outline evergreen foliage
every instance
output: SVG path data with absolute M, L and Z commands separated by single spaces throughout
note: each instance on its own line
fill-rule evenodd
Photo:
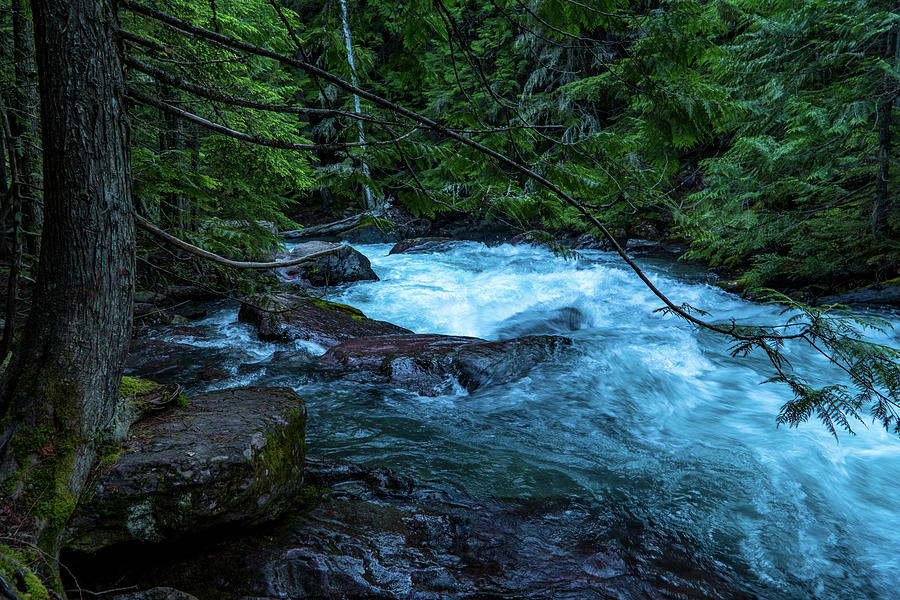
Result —
M 634 237 L 648 221 L 689 243 L 688 257 L 735 269 L 747 287 L 811 290 L 816 294 L 900 276 L 900 225 L 893 144 L 895 106 L 900 92 L 900 12 L 885 0 L 587 0 L 411 0 L 348 0 L 347 23 L 338 0 L 218 0 L 211 2 L 160 0 L 153 7 L 207 29 L 308 62 L 419 113 L 550 180 L 615 232 Z M 363 211 L 365 187 L 383 204 L 400 203 L 416 215 L 475 212 L 511 223 L 552 245 L 554 232 L 577 233 L 591 228 L 576 209 L 528 177 L 363 96 L 358 101 L 340 86 L 269 58 L 179 32 L 161 22 L 126 9 L 120 13 L 131 100 L 133 171 L 138 212 L 200 247 L 235 257 L 261 257 L 279 242 L 263 222 L 294 230 L 304 215 Z M 737 339 L 736 354 L 759 350 L 771 358 L 776 380 L 794 391 L 778 422 L 793 426 L 815 415 L 833 432 L 848 429 L 867 407 L 883 426 L 897 431 L 898 361 L 894 350 L 865 342 L 864 331 L 883 324 L 858 320 L 834 307 L 810 309 L 788 296 L 776 296 L 794 319 L 786 329 L 716 327 Z M 803 379 L 791 370 L 781 345 L 802 339 L 843 370 L 851 385 L 826 385 Z M 0 2 L 0 27 L 9 30 L 8 2 Z M 3 66 L 0 83 L 13 86 L 16 78 Z M 353 69 L 347 51 L 345 27 L 352 35 Z

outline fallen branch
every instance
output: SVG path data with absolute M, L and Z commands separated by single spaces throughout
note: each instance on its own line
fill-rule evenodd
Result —
M 270 269 L 300 265 L 311 261 L 315 258 L 330 253 L 332 249 L 314 253 L 292 260 L 272 262 L 254 262 L 236 261 L 228 259 L 193 245 L 172 235 L 157 227 L 141 216 L 135 214 L 135 222 L 137 226 L 171 244 L 192 254 L 224 266 L 240 269 Z

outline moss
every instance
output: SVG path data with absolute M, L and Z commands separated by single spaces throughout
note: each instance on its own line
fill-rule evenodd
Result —
M 47 589 L 41 581 L 26 564 L 34 562 L 34 557 L 29 553 L 13 550 L 7 546 L 0 544 L 0 574 L 7 583 L 11 585 L 24 600 L 50 600 L 50 595 Z
M 302 466 L 305 459 L 305 425 L 306 419 L 305 410 L 302 406 L 289 411 L 288 418 L 289 424 L 285 427 L 266 435 L 266 443 L 254 456 L 253 460 L 254 478 L 254 485 L 258 488 L 271 488 L 276 487 L 293 477 L 298 466 Z
M 119 392 L 122 398 L 150 392 L 161 385 L 151 380 L 129 376 L 123 376 L 119 388 Z
M 103 446 L 100 453 L 101 455 L 98 465 L 98 467 L 101 471 L 105 471 L 111 467 L 118 463 L 123 451 L 122 445 L 117 443 L 118 444 L 108 444 Z
M 329 492 L 328 488 L 321 486 L 307 483 L 302 486 L 296 497 L 296 505 L 294 508 L 300 513 L 308 511 L 314 508 L 323 501 Z
M 319 308 L 326 310 L 340 311 L 348 314 L 356 320 L 368 319 L 363 312 L 356 308 L 345 304 L 337 303 L 319 299 L 310 299 L 311 304 Z
M 161 386 L 157 382 L 147 379 L 129 376 L 123 376 L 119 388 L 119 393 L 122 398 L 126 398 L 142 394 L 148 393 Z M 189 407 L 189 401 L 186 395 L 182 393 L 174 400 L 174 405 L 179 408 L 186 409 Z

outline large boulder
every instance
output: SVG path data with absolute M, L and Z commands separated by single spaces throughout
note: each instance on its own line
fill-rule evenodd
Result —
M 571 340 L 558 336 L 540 335 L 490 342 L 476 338 L 427 334 L 412 334 L 351 339 L 333 347 L 319 359 L 320 367 L 334 376 L 354 378 L 369 382 L 394 384 L 427 396 L 434 396 L 449 393 L 459 386 L 471 391 L 490 383 L 503 383 L 522 377 L 536 365 L 553 357 L 560 349 L 571 345 Z
M 327 348 L 346 340 L 358 337 L 403 334 L 412 332 L 393 324 L 367 318 L 361 311 L 349 306 L 313 298 L 282 293 L 284 294 L 254 295 L 244 299 L 238 316 L 240 321 L 252 323 L 258 327 L 260 339 L 271 341 L 283 341 L 306 340 Z
M 296 245 L 287 256 L 283 255 L 278 259 L 293 260 L 308 257 L 308 260 L 298 265 L 280 268 L 279 273 L 288 280 L 303 279 L 313 286 L 327 286 L 364 280 L 378 280 L 369 260 L 362 254 L 348 245 L 321 241 L 311 241 Z
M 303 483 L 306 411 L 303 400 L 289 388 L 236 388 L 198 395 L 191 400 L 189 408 L 168 413 L 134 424 L 123 447 L 108 451 L 101 461 L 99 476 L 89 499 L 82 504 L 72 522 L 67 538 L 68 548 L 90 552 L 124 542 L 160 542 L 184 538 L 223 524 L 253 525 L 274 519 L 293 503 Z

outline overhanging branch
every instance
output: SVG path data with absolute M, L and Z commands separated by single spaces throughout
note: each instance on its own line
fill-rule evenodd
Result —
M 807 336 L 807 329 L 798 333 L 782 335 L 773 333 L 744 335 L 731 328 L 718 325 L 699 319 L 674 302 L 661 292 L 603 224 L 581 203 L 548 179 L 517 161 L 445 126 L 436 121 L 366 90 L 353 85 L 316 65 L 197 26 L 176 17 L 130 0 L 121 0 L 120 5 L 136 13 L 163 23 L 173 28 L 223 46 L 275 60 L 283 64 L 297 68 L 402 116 L 406 117 L 423 126 L 489 156 L 500 164 L 533 180 L 574 208 L 590 223 L 599 230 L 603 237 L 653 294 L 665 304 L 669 311 L 702 328 L 740 340 L 746 341 L 799 339 Z
M 228 259 L 193 245 L 170 234 L 157 227 L 141 216 L 135 215 L 135 222 L 138 227 L 171 244 L 194 255 L 227 267 L 242 269 L 270 269 L 300 265 L 309 262 L 318 257 L 328 254 L 331 250 L 314 253 L 292 260 L 273 262 L 254 262 L 236 261 Z

